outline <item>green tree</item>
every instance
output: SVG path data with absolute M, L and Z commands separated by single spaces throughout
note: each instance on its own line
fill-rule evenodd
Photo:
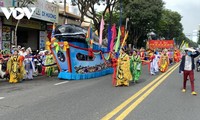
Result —
M 126 18 L 129 18 L 129 33 L 129 40 L 128 42 L 135 45 L 136 46 L 138 41 L 142 36 L 146 36 L 148 32 L 150 32 L 154 30 L 157 26 L 159 21 L 160 21 L 162 13 L 164 2 L 161 0 L 123 0 L 123 13 Z
M 178 37 L 182 34 L 183 30 L 183 28 L 181 22 L 182 17 L 181 16 L 178 12 L 173 11 L 166 9 L 165 8 L 162 12 L 162 14 L 161 21 L 160 19 L 156 32 L 157 30 L 157 34 L 161 37 L 164 37 L 166 39 L 171 39 L 176 38 L 176 40 L 181 40 Z
M 84 17 L 87 13 L 89 10 L 91 4 L 94 4 L 92 3 L 96 1 L 91 0 L 93 1 L 89 0 L 72 0 L 72 4 L 75 5 L 77 5 L 79 10 L 81 14 L 81 24 L 84 20 Z
M 16 4 L 20 6 L 18 7 L 28 7 L 28 5 L 35 4 L 33 3 L 37 0 L 17 0 L 16 2 L 18 3 Z M 16 25 L 15 28 L 14 42 L 15 46 L 17 46 L 17 32 L 18 26 L 20 22 L 20 20 L 18 20 Z
M 84 16 L 85 16 L 93 20 L 94 25 L 95 29 L 99 31 L 100 26 L 100 22 L 101 18 L 98 14 L 99 14 L 96 10 L 95 6 L 96 4 L 100 5 L 102 2 L 105 6 L 105 9 L 101 10 L 103 11 L 102 14 L 103 18 L 107 12 L 108 13 L 110 14 L 110 22 L 112 19 L 112 14 L 114 10 L 115 6 L 118 1 L 119 0 L 72 0 L 72 2 L 73 4 L 78 6 L 79 10 L 81 13 L 81 19 L 82 23 L 84 20 Z

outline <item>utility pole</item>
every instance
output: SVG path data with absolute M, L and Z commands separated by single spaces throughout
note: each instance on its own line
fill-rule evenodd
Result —
M 64 0 L 64 25 L 66 21 L 66 2 L 67 4 L 66 0 Z
M 199 26 L 198 32 L 197 35 L 198 39 L 197 42 L 199 48 L 200 45 L 200 24 Z

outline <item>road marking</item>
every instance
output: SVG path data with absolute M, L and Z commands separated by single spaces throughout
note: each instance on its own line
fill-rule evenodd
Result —
M 58 85 L 64 84 L 70 82 L 68 81 L 63 81 L 65 82 L 60 82 L 55 84 L 53 84 L 57 86 Z
M 0 100 L 4 99 L 6 97 L 0 97 Z
M 145 91 L 158 81 L 164 76 L 168 73 L 168 71 L 170 71 L 177 66 L 179 66 L 177 65 L 179 64 L 175 65 L 168 70 L 167 72 L 162 74 L 159 76 L 154 80 L 148 84 L 136 93 L 133 93 L 135 94 L 122 103 L 112 111 L 102 118 L 101 120 L 109 120 L 111 118 L 125 107 L 131 102 L 135 99 Z
M 174 70 L 172 70 L 168 73 L 159 81 L 154 85 L 140 97 L 133 103 L 124 111 L 114 120 L 122 120 L 132 111 L 147 97 L 148 96 L 163 82 L 165 81 L 168 76 L 170 76 L 173 71 L 177 69 L 178 66 L 179 68 L 178 64 L 175 68 L 172 69 Z

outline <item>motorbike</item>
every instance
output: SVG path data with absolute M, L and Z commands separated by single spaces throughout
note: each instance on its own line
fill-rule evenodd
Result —
M 196 62 L 196 68 L 197 72 L 200 72 L 200 57 L 199 57 Z
M 6 72 L 7 68 L 7 63 L 9 58 L 5 58 L 7 57 L 3 58 L 2 62 L 0 64 L 0 78 L 4 79 L 4 78 L 8 80 L 9 78 L 9 74 Z

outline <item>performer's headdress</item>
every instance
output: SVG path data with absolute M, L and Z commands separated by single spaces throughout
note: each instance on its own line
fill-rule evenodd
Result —
M 15 51 L 19 52 L 17 48 L 15 48 L 14 51 L 15 53 Z
M 31 53 L 32 53 L 32 51 L 30 47 L 29 47 L 25 50 L 28 51 Z
M 168 50 L 166 49 L 164 49 L 163 52 L 168 52 Z

